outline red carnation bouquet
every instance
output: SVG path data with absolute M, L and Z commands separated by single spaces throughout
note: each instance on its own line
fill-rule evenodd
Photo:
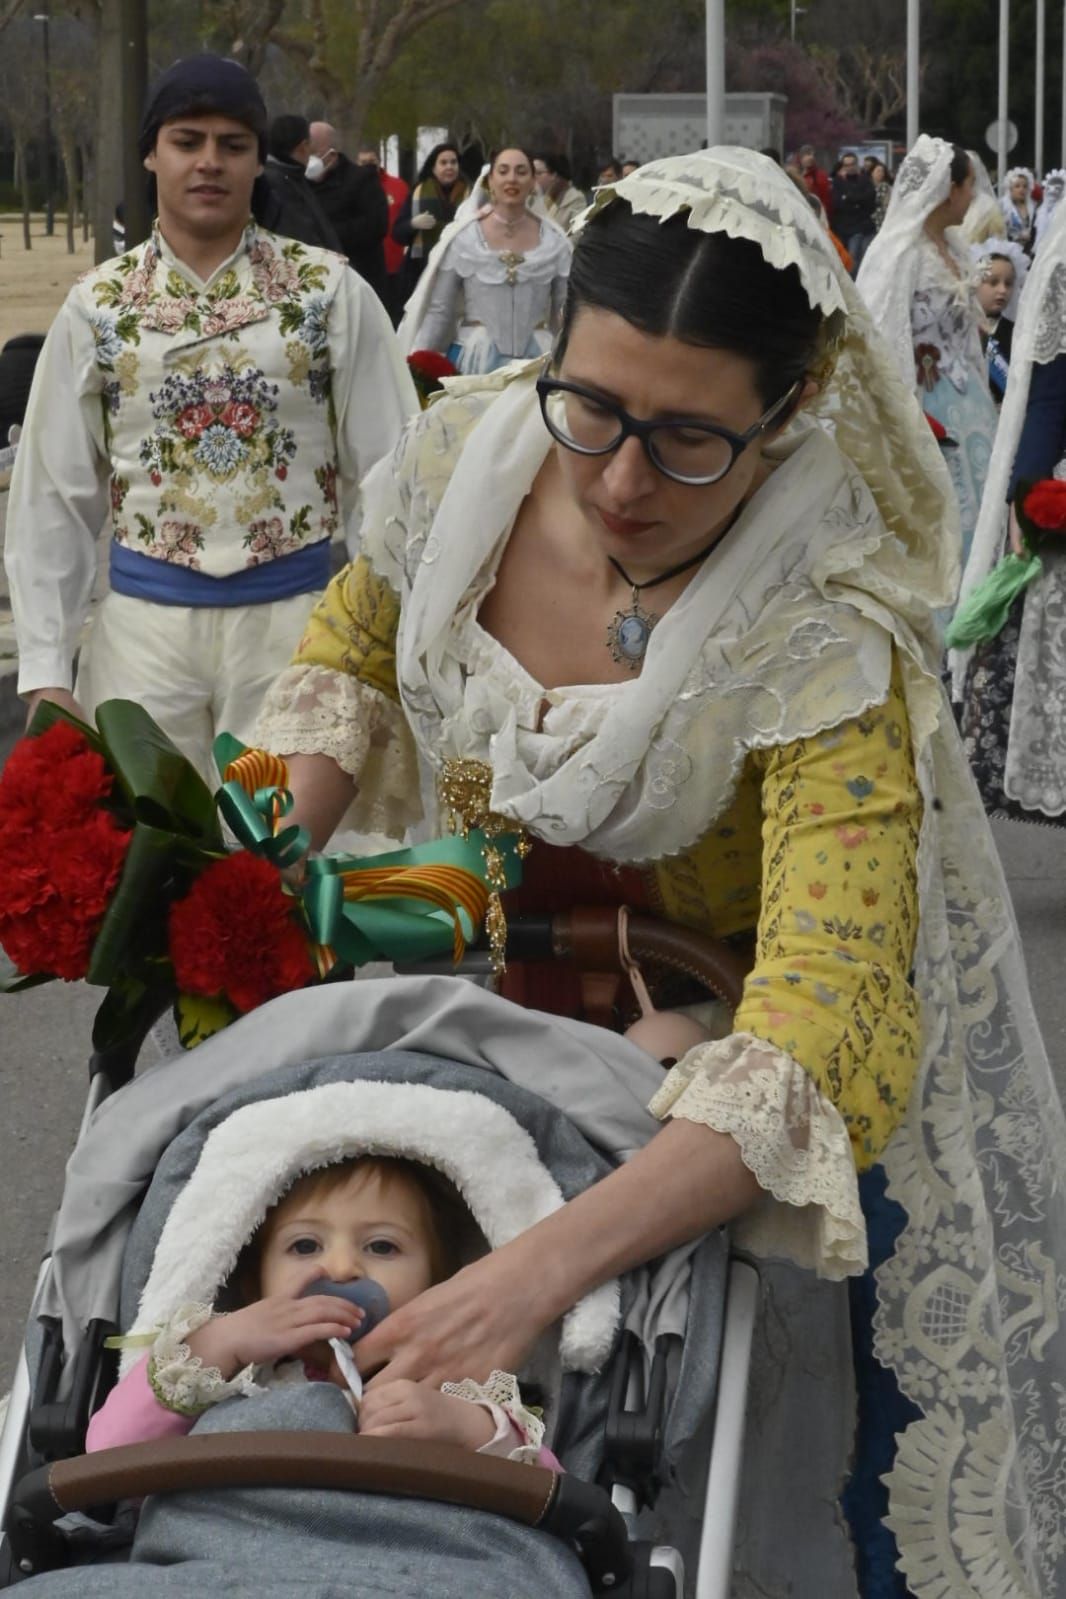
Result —
M 1035 482 L 1018 482 L 1013 503 L 1014 511 L 1024 537 L 1025 553 L 1008 552 L 961 604 L 946 633 L 946 643 L 953 648 L 968 648 L 996 637 L 1004 627 L 1015 600 L 1042 571 L 1040 552 L 1066 532 L 1066 480 L 1043 479 Z
M 291 802 L 285 762 L 221 734 L 214 751 L 224 781 L 215 795 L 142 707 L 119 699 L 99 706 L 94 729 L 46 701 L 0 773 L 0 990 L 14 991 L 55 978 L 89 981 L 108 990 L 93 1024 L 96 1050 L 138 1045 L 147 1029 L 169 1005 L 174 1007 L 182 1043 L 188 1048 L 255 1007 L 315 981 L 345 977 L 365 961 L 434 958 L 450 950 L 456 959 L 487 918 L 491 893 L 516 881 L 518 853 L 494 837 L 491 851 L 478 831 L 369 859 L 333 855 L 306 861 L 304 883 L 291 888 L 280 871 L 305 859 L 310 842 L 305 829 L 284 823 Z M 242 847 L 231 852 L 223 832 L 223 820 Z
M 458 368 L 445 356 L 434 350 L 419 350 L 411 353 L 407 358 L 407 363 L 423 408 L 427 405 L 431 396 L 441 390 L 444 378 L 458 375 Z

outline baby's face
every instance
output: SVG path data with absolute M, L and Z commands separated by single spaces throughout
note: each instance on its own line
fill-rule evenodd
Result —
M 377 1280 L 388 1293 L 391 1311 L 400 1308 L 433 1284 L 432 1253 L 423 1198 L 417 1188 L 400 1173 L 383 1183 L 378 1173 L 354 1171 L 347 1182 L 325 1191 L 296 1192 L 283 1201 L 271 1218 L 261 1257 L 260 1296 L 296 1294 L 310 1281 L 323 1276 L 339 1283 L 367 1277 Z

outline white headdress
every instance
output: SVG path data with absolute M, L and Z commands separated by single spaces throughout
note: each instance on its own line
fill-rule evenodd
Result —
M 1007 513 L 1007 492 L 1026 415 L 1033 365 L 1047 363 L 1066 351 L 1066 206 L 1058 207 L 1022 293 L 1012 341 L 1009 377 L 986 481 L 979 518 L 960 590 L 960 604 L 992 569 L 1002 553 Z M 961 693 L 970 651 L 952 652 L 953 681 L 956 694 Z
M 893 186 L 892 197 L 882 228 L 865 254 L 855 281 L 875 324 L 890 343 L 900 375 L 913 391 L 915 382 L 911 313 L 919 265 L 917 251 L 927 218 L 950 196 L 953 146 L 945 141 L 922 134 L 901 164 Z
M 1014 285 L 1011 297 L 1003 313 L 1008 320 L 1015 321 L 1018 314 L 1021 294 L 1026 282 L 1031 262 L 1027 254 L 1017 242 L 1001 238 L 990 238 L 971 246 L 970 252 L 979 280 L 983 277 L 988 262 L 995 257 L 1009 260 L 1014 270 Z
M 1011 187 L 1014 180 L 1023 176 L 1027 182 L 1028 196 L 1030 196 L 1036 181 L 1034 172 L 1027 167 L 1019 166 L 1007 170 L 1000 182 L 1000 195 L 1004 198 L 1009 199 L 1011 194 Z
M 1043 184 L 1043 197 L 1036 215 L 1035 226 L 1035 248 L 1039 246 L 1048 229 L 1053 216 L 1066 191 L 1066 169 L 1051 169 L 1045 176 Z

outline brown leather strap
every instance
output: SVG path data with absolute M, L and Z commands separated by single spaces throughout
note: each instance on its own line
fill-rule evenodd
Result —
M 47 1490 L 56 1508 L 64 1513 L 134 1497 L 210 1489 L 273 1486 L 339 1489 L 418 1497 L 493 1512 L 535 1527 L 541 1523 L 553 1502 L 558 1478 L 548 1469 L 480 1454 L 449 1444 L 373 1438 L 330 1432 L 262 1431 L 185 1437 L 113 1448 L 55 1463 L 47 1471 Z
M 736 1010 L 741 997 L 749 964 L 725 943 L 686 927 L 650 916 L 631 914 L 629 918 L 629 949 L 635 959 L 665 966 L 694 978 Z M 570 958 L 581 971 L 621 972 L 617 907 L 578 908 L 553 917 L 553 946 L 557 956 Z

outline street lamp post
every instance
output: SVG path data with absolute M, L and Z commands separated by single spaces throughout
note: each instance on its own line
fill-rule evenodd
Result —
M 52 236 L 54 231 L 53 163 L 52 158 L 52 112 L 50 70 L 50 12 L 35 13 L 33 20 L 42 24 L 44 85 L 44 122 L 45 126 L 44 153 L 46 235 Z
M 806 14 L 806 8 L 798 5 L 796 0 L 790 0 L 790 40 L 795 43 L 797 18 Z
M 1044 169 L 1045 62 L 1046 24 L 1046 0 L 1037 0 L 1036 7 L 1035 93 L 1034 162 L 1037 179 L 1041 179 Z
M 711 147 L 723 143 L 725 127 L 725 0 L 706 0 L 706 88 L 707 146 Z
M 919 10 L 920 0 L 907 0 L 906 39 L 906 141 L 908 150 L 913 148 L 919 133 L 920 71 L 920 25 Z
M 998 176 L 1001 180 L 1007 170 L 1008 148 L 1009 19 L 1010 0 L 1000 0 L 999 15 L 998 103 L 997 114 L 997 136 Z

